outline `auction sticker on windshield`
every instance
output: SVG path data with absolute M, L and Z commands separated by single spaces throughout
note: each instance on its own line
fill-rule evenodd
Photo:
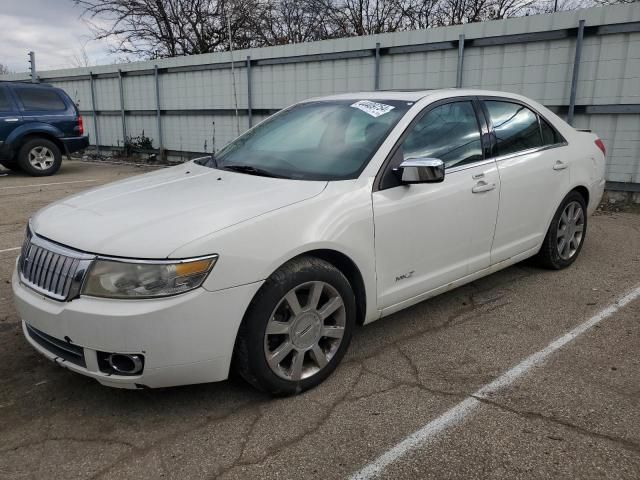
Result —
M 396 107 L 376 102 L 365 100 L 361 100 L 351 105 L 351 107 L 359 109 L 364 112 L 376 118 L 387 113 Z

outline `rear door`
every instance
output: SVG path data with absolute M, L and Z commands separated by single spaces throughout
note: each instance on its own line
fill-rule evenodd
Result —
M 549 139 L 548 125 L 528 106 L 516 100 L 500 98 L 484 98 L 483 102 L 486 115 L 493 129 L 495 156 L 501 183 L 500 201 L 494 241 L 491 253 L 491 263 L 495 264 L 538 247 L 543 240 L 551 218 L 570 186 L 569 165 L 566 156 L 566 141 Z
M 0 85 L 0 153 L 5 149 L 2 148 L 12 132 L 22 124 L 22 117 L 15 108 L 15 105 L 9 90 L 6 86 Z

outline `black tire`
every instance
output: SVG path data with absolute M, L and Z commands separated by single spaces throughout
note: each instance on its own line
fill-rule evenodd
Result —
M 44 138 L 37 137 L 27 140 L 22 146 L 18 154 L 18 164 L 22 171 L 32 176 L 49 176 L 55 174 L 59 169 L 61 165 L 62 159 L 61 151 L 56 144 L 49 140 Z M 33 150 L 39 148 L 51 152 L 52 159 L 53 161 L 50 166 L 39 168 L 31 164 L 29 157 Z
M 335 369 L 343 357 L 350 343 L 356 319 L 356 303 L 353 291 L 346 277 L 330 263 L 315 257 L 300 257 L 287 263 L 269 277 L 253 299 L 244 317 L 238 333 L 234 353 L 233 365 L 236 371 L 249 383 L 256 388 L 278 396 L 296 394 L 314 387 L 326 379 Z M 266 329 L 273 312 L 283 304 L 285 295 L 298 288 L 302 288 L 311 282 L 321 283 L 329 285 L 323 291 L 338 292 L 343 302 L 344 310 L 340 311 L 345 324 L 341 342 L 326 365 L 310 376 L 296 380 L 285 379 L 275 373 L 269 365 L 266 356 Z M 302 355 L 306 365 L 314 360 L 310 351 L 308 356 Z M 283 334 L 287 341 L 293 342 L 292 334 Z M 305 304 L 312 304 L 310 291 Z M 291 365 L 294 357 L 298 351 L 292 351 Z M 325 325 L 325 320 L 321 320 L 321 325 Z M 330 339 L 322 338 L 320 342 Z
M 1 165 L 5 168 L 12 171 L 20 171 L 20 168 L 18 164 L 15 160 L 0 160 L 0 165 Z
M 557 270 L 565 268 L 569 266 L 575 261 L 579 254 L 585 241 L 587 229 L 587 206 L 584 198 L 578 191 L 571 191 L 563 200 L 557 210 L 552 220 L 540 250 L 535 258 L 538 264 L 546 268 Z M 563 258 L 560 253 L 558 231 L 563 213 L 568 206 L 575 202 L 580 205 L 582 212 L 582 234 L 576 248 L 571 254 L 569 258 Z

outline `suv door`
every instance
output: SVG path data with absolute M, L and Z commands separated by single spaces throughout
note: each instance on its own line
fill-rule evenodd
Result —
M 487 117 L 492 127 L 495 141 L 494 153 L 501 181 L 500 203 L 494 241 L 491 256 L 492 265 L 538 247 L 543 240 L 553 214 L 568 191 L 570 183 L 568 164 L 563 155 L 565 148 L 551 148 L 567 146 L 561 136 L 545 121 L 541 122 L 539 115 L 526 105 L 515 100 L 499 98 L 484 98 L 483 102 Z
M 431 105 L 414 120 L 397 144 L 372 195 L 375 231 L 376 264 L 379 306 L 389 312 L 427 296 L 429 292 L 489 266 L 490 254 L 498 207 L 500 181 L 494 160 L 485 160 L 483 138 L 488 131 L 476 100 L 466 97 L 460 97 Z M 432 183 L 401 185 L 393 171 L 405 158 L 424 157 L 440 158 L 446 164 L 445 177 L 443 183 Z
M 22 117 L 17 111 L 10 93 L 6 86 L 0 85 L 0 157 L 3 157 L 9 153 L 4 144 L 15 129 L 22 124 Z

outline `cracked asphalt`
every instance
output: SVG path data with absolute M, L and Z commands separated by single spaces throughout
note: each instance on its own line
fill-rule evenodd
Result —
M 559 272 L 544 271 L 529 263 L 519 264 L 357 330 L 347 356 L 334 374 L 322 386 L 297 397 L 274 399 L 256 391 L 236 377 L 221 383 L 148 391 L 114 390 L 58 367 L 38 355 L 22 337 L 18 317 L 12 304 L 9 278 L 21 243 L 26 219 L 40 207 L 69 194 L 145 171 L 133 166 L 66 162 L 58 175 L 42 179 L 13 174 L 0 177 L 0 479 L 151 478 L 199 479 L 346 478 L 513 366 L 606 307 L 640 283 L 640 215 L 625 213 L 599 213 L 591 217 L 585 246 L 574 266 Z M 483 402 L 470 415 L 387 468 L 381 478 L 640 478 L 640 300 L 635 300 L 570 343 L 507 388 L 479 400 Z

